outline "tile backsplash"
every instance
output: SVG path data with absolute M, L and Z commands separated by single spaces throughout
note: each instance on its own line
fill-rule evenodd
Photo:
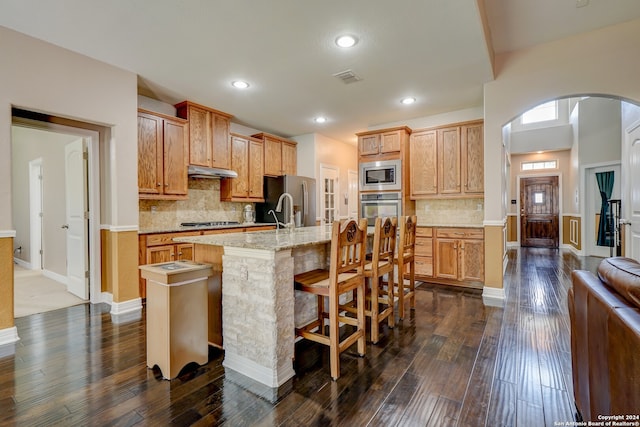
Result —
M 473 198 L 471 199 L 448 199 L 416 200 L 416 211 L 417 219 L 419 224 L 439 225 L 453 225 L 457 224 L 462 225 L 482 225 L 484 218 L 484 198 Z
M 246 203 L 220 202 L 220 179 L 196 179 L 190 178 L 188 182 L 188 199 L 175 201 L 157 200 L 139 200 L 139 229 L 147 229 L 178 226 L 181 222 L 226 221 L 235 221 L 242 222 L 242 212 Z

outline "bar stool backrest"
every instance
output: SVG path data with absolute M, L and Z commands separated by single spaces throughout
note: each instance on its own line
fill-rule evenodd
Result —
M 416 224 L 417 218 L 414 214 L 413 216 L 407 216 L 401 217 L 398 250 L 398 254 L 397 256 L 400 261 L 408 262 L 414 255 L 415 250 Z
M 362 219 L 358 222 L 354 220 L 346 220 L 341 225 L 340 221 L 334 221 L 332 228 L 331 250 L 330 273 L 331 280 L 337 280 L 339 274 L 355 270 L 358 274 L 362 274 L 364 264 L 366 247 L 367 219 Z

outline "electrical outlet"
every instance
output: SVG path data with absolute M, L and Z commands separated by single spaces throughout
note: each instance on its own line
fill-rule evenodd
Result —
M 483 209 L 483 205 L 482 203 L 478 203 L 477 206 L 477 211 L 482 211 Z
M 157 206 L 153 205 L 150 208 L 151 213 L 154 214 L 157 212 Z

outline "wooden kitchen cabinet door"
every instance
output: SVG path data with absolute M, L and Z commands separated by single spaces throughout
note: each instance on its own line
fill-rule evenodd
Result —
M 282 175 L 297 175 L 297 145 L 282 141 Z
M 380 153 L 389 153 L 400 152 L 401 148 L 402 140 L 402 135 L 401 131 L 393 131 L 389 132 L 383 132 L 380 136 Z
M 482 282 L 484 279 L 484 240 L 465 240 L 460 241 L 459 259 L 460 267 L 460 275 L 459 280 L 464 281 L 471 281 Z
M 211 138 L 210 134 L 211 130 L 210 115 L 208 111 L 193 105 L 187 105 L 187 117 L 189 121 L 189 164 L 201 166 L 211 166 L 211 145 L 209 142 Z
M 249 164 L 248 175 L 248 197 L 257 201 L 264 201 L 263 187 L 264 167 L 264 161 L 263 144 L 261 141 L 257 141 L 253 140 L 249 140 L 248 155 Z
M 194 244 L 190 243 L 184 243 L 180 244 L 175 244 L 175 259 L 182 261 L 192 261 L 194 258 Z
M 211 166 L 223 169 L 231 169 L 231 145 L 229 129 L 230 130 L 230 118 L 215 113 L 211 113 L 211 124 L 212 128 L 211 133 L 212 137 L 211 144 Z
M 437 182 L 438 173 L 437 162 L 437 133 L 435 130 L 413 133 L 410 138 L 410 149 L 411 153 L 410 160 L 410 171 L 411 177 L 410 181 L 411 189 L 411 197 L 418 197 L 428 195 L 436 195 L 438 191 Z
M 170 262 L 175 260 L 175 245 L 166 245 L 162 246 L 148 247 L 146 253 L 146 264 L 153 264 L 157 263 Z
M 464 186 L 463 190 L 465 194 L 475 194 L 482 195 L 484 192 L 484 153 L 483 130 L 483 123 L 478 124 L 466 125 L 461 127 L 462 162 L 463 168 L 463 178 Z
M 280 176 L 282 173 L 282 147 L 280 141 L 269 137 L 264 137 L 264 175 L 273 176 Z
M 234 171 L 238 173 L 238 177 L 228 181 L 232 186 L 232 191 L 231 198 L 244 198 L 248 196 L 248 179 L 249 169 L 248 158 L 249 148 L 247 139 L 236 136 L 232 136 L 231 140 L 232 150 L 232 166 Z
M 185 125 L 168 120 L 164 120 L 163 170 L 163 178 L 164 184 L 163 193 L 166 195 L 187 195 L 188 191 L 187 158 L 188 154 Z
M 359 153 L 361 156 L 368 155 L 375 155 L 379 153 L 380 138 L 380 134 L 375 134 L 371 135 L 360 136 L 358 139 Z
M 458 239 L 437 238 L 435 242 L 436 252 L 435 260 L 436 259 L 435 277 L 445 279 L 458 280 Z
M 161 194 L 164 185 L 162 168 L 163 169 L 163 118 L 151 114 L 139 112 L 138 115 L 138 189 L 139 193 L 150 194 Z
M 438 145 L 438 193 L 444 195 L 461 193 L 461 152 L 460 131 L 460 127 L 450 127 L 452 128 L 438 129 L 437 133 Z

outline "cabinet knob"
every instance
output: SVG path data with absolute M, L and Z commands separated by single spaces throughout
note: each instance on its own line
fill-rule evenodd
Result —
M 161 183 L 157 183 L 157 187 L 161 187 L 163 185 Z

